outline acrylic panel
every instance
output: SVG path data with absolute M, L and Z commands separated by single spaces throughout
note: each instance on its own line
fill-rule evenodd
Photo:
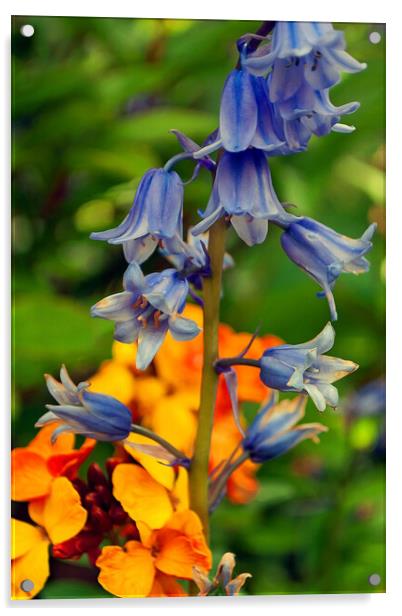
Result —
M 252 21 L 210 21 L 19 16 L 12 19 L 13 399 L 11 577 L 13 599 L 153 597 L 385 592 L 385 266 L 385 24 Z

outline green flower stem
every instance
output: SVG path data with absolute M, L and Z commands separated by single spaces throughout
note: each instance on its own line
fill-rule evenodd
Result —
M 225 243 L 226 224 L 224 218 L 220 218 L 210 229 L 208 247 L 212 275 L 204 280 L 203 286 L 204 312 L 204 320 L 203 333 L 204 349 L 200 404 L 198 420 L 198 426 L 193 457 L 190 469 L 190 499 L 191 507 L 199 516 L 203 525 L 206 540 L 209 540 L 208 485 L 208 468 L 213 420 L 217 389 L 218 376 L 214 368 L 214 364 L 218 357 L 218 334 L 222 271 Z

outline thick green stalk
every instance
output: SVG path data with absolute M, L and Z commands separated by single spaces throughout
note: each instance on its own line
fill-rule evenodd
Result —
M 218 376 L 214 368 L 214 363 L 218 356 L 218 340 L 219 312 L 221 292 L 222 267 L 225 248 L 225 237 L 226 223 L 222 217 L 211 228 L 209 234 L 208 248 L 211 264 L 211 277 L 205 279 L 203 284 L 204 316 L 203 334 L 204 348 L 202 377 L 198 426 L 193 457 L 190 470 L 190 499 L 191 507 L 199 516 L 202 522 L 207 542 L 209 538 L 208 487 L 208 468 L 213 418 L 217 389 Z

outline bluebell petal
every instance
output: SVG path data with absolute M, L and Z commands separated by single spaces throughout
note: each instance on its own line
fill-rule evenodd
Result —
M 60 383 L 50 375 L 46 374 L 45 376 L 46 382 L 47 387 L 49 392 L 56 401 L 60 404 L 73 404 L 77 402 L 78 398 L 77 391 L 73 392 L 68 389 L 61 383 Z
M 122 322 L 116 322 L 114 330 L 114 339 L 117 341 L 128 344 L 132 343 L 137 340 L 140 329 L 142 327 L 135 318 Z
M 340 379 L 347 375 L 352 373 L 358 369 L 358 364 L 349 360 L 345 360 L 329 356 L 320 356 L 316 367 L 319 369 L 320 381 L 331 383 Z M 311 375 L 310 378 L 314 378 Z
M 226 81 L 222 95 L 220 113 L 220 135 L 224 149 L 231 152 L 238 152 L 246 149 L 250 144 L 255 132 L 257 124 L 257 106 L 254 94 L 253 85 L 253 78 L 247 71 L 241 70 L 234 70 L 229 75 Z
M 131 319 L 133 315 L 132 305 L 134 300 L 132 293 L 124 291 L 104 298 L 91 307 L 91 316 L 115 320 L 119 322 Z
M 265 447 L 262 443 L 250 456 L 250 458 L 254 463 L 259 463 L 267 461 L 284 454 L 302 441 L 308 438 L 314 438 L 317 434 L 317 428 L 314 424 L 310 425 L 307 424 L 291 431 L 285 433 L 279 436 L 270 442 L 266 442 Z M 320 429 L 319 432 L 324 431 Z
M 316 349 L 319 354 L 324 354 L 333 347 L 335 340 L 335 331 L 331 323 L 328 322 L 320 333 L 315 337 L 308 342 L 296 345 L 291 345 L 297 349 Z
M 268 220 L 264 219 L 255 219 L 248 215 L 244 216 L 231 216 L 231 224 L 240 238 L 249 246 L 262 243 L 265 241 L 268 230 Z
M 278 59 L 275 63 L 275 65 L 270 82 L 269 94 L 271 102 L 285 101 L 294 96 L 303 84 L 304 76 L 304 72 L 299 62 L 295 63 L 295 59 L 291 61 L 287 59 Z
M 220 218 L 225 214 L 224 207 L 220 206 L 213 210 L 210 215 L 206 217 L 192 228 L 192 234 L 195 236 L 205 232 Z
M 188 292 L 188 283 L 186 279 L 180 276 L 176 270 L 169 268 L 156 275 L 155 285 L 151 280 L 151 276 L 147 277 L 148 288 L 143 295 L 155 308 L 169 314 L 180 312 L 183 310 Z
M 49 411 L 45 413 L 34 423 L 35 427 L 42 427 L 59 420 L 57 416 L 54 412 L 50 411 Z
M 326 401 L 324 395 L 322 394 L 318 385 L 306 383 L 304 387 L 305 390 L 309 395 L 316 407 L 320 412 L 324 411 L 326 407 Z
M 239 407 L 238 402 L 238 383 L 237 374 L 234 369 L 230 369 L 223 372 L 223 376 L 225 380 L 231 403 L 234 421 L 240 433 L 245 437 L 245 433 L 241 424 Z
M 171 333 L 175 340 L 180 341 L 184 341 L 191 340 L 199 334 L 201 330 L 198 326 L 193 320 L 183 317 L 175 316 L 177 317 L 169 317 L 169 329 Z
M 332 126 L 331 130 L 334 132 L 342 133 L 347 134 L 351 133 L 355 131 L 355 126 L 342 124 L 342 123 L 337 122 Z
M 128 267 L 125 272 L 123 278 L 123 283 L 124 289 L 130 293 L 132 298 L 134 294 L 141 294 L 145 291 L 146 287 L 146 283 L 145 278 L 140 267 L 137 262 L 132 262 Z
M 134 261 L 140 265 L 148 259 L 153 253 L 158 244 L 158 240 L 151 236 L 147 236 L 137 239 L 129 240 L 123 243 L 123 250 L 125 258 L 129 264 Z
M 168 328 L 168 319 L 160 322 L 159 326 L 155 326 L 151 324 L 141 328 L 138 339 L 138 348 L 136 358 L 136 368 L 139 370 L 144 370 L 148 367 L 162 344 L 166 335 Z

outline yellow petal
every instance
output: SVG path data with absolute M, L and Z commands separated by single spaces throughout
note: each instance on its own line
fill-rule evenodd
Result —
M 183 511 L 189 509 L 189 479 L 188 472 L 185 468 L 180 466 L 178 470 L 178 474 L 171 494 L 174 505 L 175 511 Z
M 167 465 L 162 463 L 151 455 L 136 450 L 136 449 L 126 445 L 125 447 L 126 451 L 146 469 L 153 479 L 157 481 L 162 485 L 169 490 L 171 490 L 173 486 L 175 475 L 173 468 Z M 127 440 L 132 443 L 137 444 L 155 445 L 154 441 L 141 435 L 131 433 Z
M 46 503 L 48 496 L 30 501 L 28 507 L 28 512 L 30 517 L 34 522 L 40 526 L 44 527 L 44 510 Z
M 104 547 L 96 563 L 100 570 L 98 580 L 102 587 L 116 596 L 128 598 L 133 597 L 147 597 L 152 588 L 154 579 L 155 571 L 153 559 L 149 550 L 136 541 L 130 541 L 122 548 L 118 546 L 110 546 Z
M 172 505 L 166 490 L 162 485 L 153 479 L 147 471 L 138 465 L 130 464 L 119 464 L 114 470 L 112 478 L 114 489 L 113 493 L 115 497 L 121 504 L 123 508 L 130 516 L 135 521 L 143 521 L 151 528 L 161 528 L 170 517 L 173 511 Z
M 193 400 L 193 396 L 185 394 L 176 394 L 176 395 L 165 397 L 160 400 L 153 410 L 151 419 L 152 429 L 186 455 L 191 455 L 197 427 L 196 410 Z
M 58 477 L 53 481 L 50 494 L 46 501 L 43 514 L 43 518 L 44 526 L 53 544 L 60 543 L 76 535 L 84 527 L 87 517 L 87 512 L 81 505 L 81 501 L 80 496 L 68 479 L 64 477 Z
M 112 396 L 124 404 L 129 404 L 134 398 L 136 387 L 136 383 L 134 375 L 125 365 L 114 361 L 104 361 L 101 365 L 97 373 L 88 379 L 90 383 L 89 389 L 94 392 Z
M 137 344 L 135 343 L 128 344 L 115 341 L 113 344 L 112 349 L 112 354 L 113 360 L 130 368 L 134 370 L 135 368 L 137 348 Z
M 42 540 L 43 536 L 43 532 L 38 528 L 25 522 L 11 518 L 11 558 L 14 559 L 19 557 L 31 550 L 36 544 Z
M 49 575 L 49 557 L 48 553 L 49 541 L 40 530 L 33 527 L 32 528 L 37 531 L 35 540 L 30 549 L 24 554 L 13 560 L 11 572 L 11 595 L 12 599 L 30 599 L 37 595 L 43 588 Z M 20 587 L 26 579 L 33 583 L 32 590 L 26 592 Z M 18 535 L 21 529 L 19 527 Z M 28 534 L 25 529 L 25 534 Z
M 140 379 L 136 394 L 136 401 L 139 407 L 140 415 L 145 416 L 152 411 L 157 402 L 162 398 L 166 396 L 167 390 L 166 384 L 158 378 L 151 376 L 147 376 Z
M 49 493 L 51 483 L 53 478 L 47 467 L 46 461 L 42 456 L 37 453 L 24 448 L 17 448 L 12 451 L 11 467 L 12 469 L 12 499 L 18 501 L 25 501 L 44 496 Z

